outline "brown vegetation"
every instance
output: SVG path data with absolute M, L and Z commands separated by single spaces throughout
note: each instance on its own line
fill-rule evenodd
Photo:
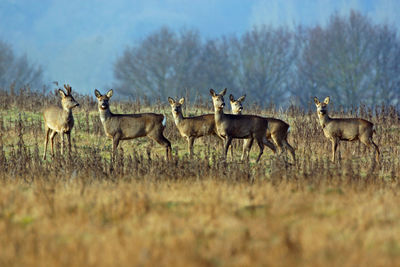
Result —
M 111 161 L 111 142 L 107 142 L 98 114 L 94 97 L 78 95 L 74 97 L 81 106 L 74 111 L 75 122 L 71 157 L 61 155 L 57 139 L 54 159 L 42 160 L 44 126 L 40 113 L 41 106 L 51 103 L 58 103 L 58 95 L 47 96 L 27 91 L 11 94 L 0 90 L 0 266 L 113 266 L 117 265 L 170 266 L 245 266 L 252 265 L 383 266 L 400 264 L 400 211 L 398 207 L 400 127 L 396 108 L 384 106 L 371 109 L 364 107 L 347 112 L 331 109 L 331 117 L 360 117 L 373 122 L 376 130 L 374 138 L 381 150 L 381 163 L 375 165 L 366 147 L 357 143 L 344 142 L 340 148 L 341 159 L 334 165 L 330 160 L 330 144 L 323 135 L 314 107 L 307 112 L 292 107 L 283 112 L 251 106 L 246 113 L 274 117 L 287 121 L 291 126 L 289 140 L 296 150 L 298 160 L 296 166 L 287 166 L 283 158 L 275 156 L 268 150 L 258 164 L 254 163 L 257 153 L 252 151 L 250 163 L 238 161 L 240 151 L 236 150 L 234 159 L 222 162 L 220 139 L 212 137 L 201 138 L 195 148 L 195 157 L 191 160 L 186 150 L 186 143 L 175 127 L 167 100 L 151 105 L 139 100 L 134 103 L 113 101 L 113 108 L 120 113 L 153 112 L 166 114 L 168 118 L 165 136 L 171 141 L 174 154 L 172 162 L 164 160 L 164 149 L 148 139 L 138 139 L 120 144 L 115 161 Z M 188 116 L 212 112 L 211 100 L 186 105 Z

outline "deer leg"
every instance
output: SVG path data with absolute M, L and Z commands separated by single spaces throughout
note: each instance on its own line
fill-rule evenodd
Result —
M 259 150 L 259 154 L 256 160 L 256 162 L 260 162 L 259 161 L 263 153 L 264 147 L 264 143 L 262 139 L 257 139 L 257 143 L 259 147 L 260 151 Z
M 113 142 L 112 155 L 113 159 L 114 159 L 117 152 L 117 148 L 119 144 L 121 134 L 120 136 L 120 133 L 118 133 L 114 135 L 113 138 Z
M 230 149 L 231 147 L 230 152 L 232 160 L 234 159 L 234 145 L 233 147 L 234 143 L 233 142 L 231 146 Z
M 246 160 L 249 161 L 249 155 L 254 139 L 255 138 L 248 138 L 250 139 L 245 139 L 243 144 L 243 148 L 241 160 L 243 161 L 245 158 L 246 156 Z
M 263 136 L 261 140 L 262 141 L 264 145 L 268 146 L 273 152 L 274 154 L 276 153 L 276 149 L 275 145 L 266 138 L 266 136 Z
M 64 155 L 65 138 L 65 133 L 63 132 L 62 131 L 60 135 L 61 137 L 61 154 Z
M 283 141 L 283 144 L 289 151 L 293 160 L 293 163 L 296 164 L 295 151 L 292 146 L 288 143 L 287 139 L 286 137 Z
M 334 139 L 331 139 L 332 145 L 332 162 L 335 162 L 335 156 L 338 145 L 338 141 L 335 137 Z
M 68 144 L 69 154 L 71 154 L 71 133 L 69 132 L 68 131 L 67 136 Z
M 172 158 L 172 150 L 170 141 L 166 138 L 164 137 L 163 132 L 163 128 L 157 133 L 153 134 L 149 134 L 148 136 L 159 144 L 165 147 L 166 149 L 166 160 L 171 160 Z
M 188 150 L 190 157 L 191 158 L 192 158 L 194 153 L 193 154 L 193 149 L 195 138 L 193 137 L 188 137 Z
M 373 147 L 374 150 L 376 155 L 376 161 L 379 162 L 380 162 L 379 155 L 380 157 L 380 152 L 378 146 L 373 142 L 372 138 L 360 138 L 360 141 L 363 143 L 369 148 Z
M 275 144 L 276 144 L 278 152 L 280 153 L 278 154 L 282 154 L 283 153 L 283 149 L 282 138 L 281 138 L 277 135 L 276 134 L 272 134 L 271 137 Z
M 228 150 L 230 145 L 232 141 L 232 137 L 231 136 L 227 136 L 226 138 L 225 136 L 224 152 L 224 159 L 228 158 L 227 157 Z
M 45 134 L 45 142 L 44 151 L 43 160 L 47 159 L 46 158 L 47 148 L 49 137 L 49 136 L 51 129 L 46 126 L 45 129 L 46 133 Z
M 54 139 L 57 134 L 57 132 L 53 130 L 52 131 L 50 135 L 51 145 L 51 151 L 53 158 L 54 156 Z

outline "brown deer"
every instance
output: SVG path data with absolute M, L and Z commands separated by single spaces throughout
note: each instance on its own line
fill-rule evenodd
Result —
M 267 118 L 269 126 L 267 130 L 266 135 L 269 140 L 273 140 L 278 149 L 281 153 L 284 151 L 284 147 L 288 149 L 291 155 L 292 159 L 294 163 L 296 162 L 295 157 L 295 152 L 292 146 L 288 143 L 287 139 L 289 127 L 287 123 L 279 119 L 273 118 Z M 232 94 L 230 94 L 230 101 L 232 112 L 233 114 L 238 115 L 242 114 L 243 108 L 242 102 L 245 100 L 246 95 L 241 96 L 236 101 Z M 252 141 L 250 139 L 246 139 L 244 142 L 242 157 L 242 161 L 247 153 L 247 159 L 250 148 L 252 147 L 247 143 Z M 245 148 L 249 149 L 246 152 Z
M 71 153 L 71 131 L 74 125 L 74 120 L 72 112 L 73 108 L 80 105 L 75 100 L 71 93 L 72 89 L 69 85 L 64 85 L 66 92 L 60 89 L 58 91 L 61 97 L 62 108 L 55 106 L 50 106 L 44 109 L 43 114 L 45 125 L 45 145 L 43 159 L 44 161 L 46 158 L 47 148 L 49 136 L 50 134 L 52 156 L 54 156 L 54 139 L 58 132 L 60 133 L 62 141 L 61 148 L 61 154 L 64 154 L 64 134 L 67 134 L 69 153 Z
M 379 163 L 379 154 L 380 154 L 378 146 L 374 142 L 372 138 L 374 130 L 373 127 L 373 123 L 363 119 L 355 118 L 329 118 L 327 107 L 330 101 L 330 97 L 325 98 L 324 102 L 320 102 L 317 97 L 314 97 L 314 101 L 317 108 L 317 112 L 320 124 L 322 126 L 325 137 L 331 140 L 332 144 L 332 161 L 335 162 L 335 156 L 339 141 L 354 141 L 358 140 L 365 144 L 368 148 L 373 147 L 376 154 L 376 159 Z
M 193 155 L 193 147 L 195 139 L 204 136 L 215 135 L 217 136 L 215 125 L 214 114 L 208 114 L 192 117 L 184 117 L 182 111 L 182 106 L 185 100 L 183 97 L 179 101 L 175 101 L 172 97 L 167 97 L 170 104 L 176 127 L 177 127 L 181 136 L 187 139 L 188 145 L 188 151 L 191 158 Z
M 95 95 L 97 99 L 100 118 L 104 128 L 107 137 L 112 138 L 113 142 L 112 155 L 115 156 L 120 141 L 132 139 L 147 136 L 166 148 L 166 159 L 172 159 L 171 145 L 170 141 L 164 137 L 163 133 L 166 123 L 166 118 L 164 115 L 152 113 L 130 114 L 114 114 L 110 111 L 109 104 L 109 100 L 113 94 L 113 89 L 109 90 L 104 96 L 95 88 Z
M 260 150 L 256 161 L 259 161 L 263 153 L 264 145 L 266 145 L 272 149 L 275 154 L 276 148 L 266 137 L 266 132 L 268 128 L 268 122 L 266 118 L 254 115 L 241 115 L 225 114 L 223 110 L 225 106 L 224 97 L 227 90 L 226 88 L 218 94 L 212 89 L 209 90 L 212 97 L 215 114 L 215 122 L 218 135 L 224 139 L 224 158 L 226 159 L 228 150 L 233 138 L 242 139 L 250 139 L 249 144 L 251 146 L 254 139 L 256 140 Z

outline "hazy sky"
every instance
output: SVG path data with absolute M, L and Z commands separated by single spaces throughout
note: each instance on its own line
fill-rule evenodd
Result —
M 75 89 L 83 93 L 91 93 L 95 87 L 106 91 L 113 82 L 113 64 L 126 47 L 142 39 L 148 34 L 162 26 L 167 26 L 177 30 L 183 27 L 198 29 L 203 37 L 216 37 L 228 34 L 240 34 L 256 25 L 267 24 L 292 26 L 300 23 L 309 25 L 326 23 L 330 15 L 335 11 L 347 15 L 351 9 L 362 12 L 378 23 L 388 23 L 400 29 L 400 0 L 270 0 L 266 1 L 248 0 L 167 0 L 163 1 L 147 0 L 104 0 L 100 1 L 86 0 L 0 0 L 0 39 L 11 45 L 17 54 L 27 54 L 31 62 L 42 65 L 45 70 L 45 82 L 58 81 L 62 83 L 67 82 Z

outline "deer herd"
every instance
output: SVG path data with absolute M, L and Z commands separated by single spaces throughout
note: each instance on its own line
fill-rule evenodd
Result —
M 210 93 L 214 108 L 214 113 L 197 116 L 185 117 L 182 112 L 182 106 L 185 101 L 184 97 L 178 100 L 168 97 L 175 124 L 181 136 L 187 140 L 189 157 L 194 157 L 193 145 L 196 138 L 213 135 L 223 140 L 223 156 L 226 160 L 229 148 L 233 139 L 244 139 L 241 159 L 248 161 L 251 148 L 255 139 L 259 148 L 259 152 L 256 161 L 260 160 L 265 146 L 269 147 L 275 155 L 278 149 L 279 155 L 286 150 L 290 153 L 293 163 L 296 164 L 295 150 L 288 142 L 289 124 L 279 119 L 254 115 L 242 114 L 245 95 L 235 100 L 234 96 L 230 94 L 231 115 L 224 112 L 225 104 L 224 97 L 227 90 L 226 88 L 218 94 L 211 88 Z M 112 154 L 114 159 L 120 141 L 147 136 L 165 148 L 166 157 L 168 160 L 172 158 L 171 143 L 163 134 L 166 124 L 166 115 L 151 113 L 127 114 L 115 114 L 110 111 L 109 101 L 113 94 L 112 89 L 103 95 L 96 89 L 94 92 L 97 99 L 100 118 L 104 131 L 108 138 L 112 139 Z M 375 151 L 377 161 L 379 162 L 379 149 L 372 139 L 374 131 L 373 124 L 367 120 L 356 118 L 331 118 L 328 114 L 327 107 L 330 101 L 328 96 L 322 103 L 315 96 L 314 100 L 317 110 L 318 119 L 324 134 L 332 142 L 332 161 L 335 162 L 335 156 L 339 141 L 359 141 Z M 61 154 L 64 154 L 64 135 L 67 134 L 69 153 L 71 153 L 71 131 L 74 125 L 72 109 L 79 105 L 72 95 L 72 88 L 68 85 L 64 85 L 66 92 L 61 89 L 57 90 L 61 97 L 61 108 L 57 106 L 49 106 L 44 109 L 43 114 L 45 125 L 45 141 L 43 158 L 45 161 L 49 135 L 51 142 L 51 152 L 54 157 L 54 137 L 59 133 L 62 139 Z

